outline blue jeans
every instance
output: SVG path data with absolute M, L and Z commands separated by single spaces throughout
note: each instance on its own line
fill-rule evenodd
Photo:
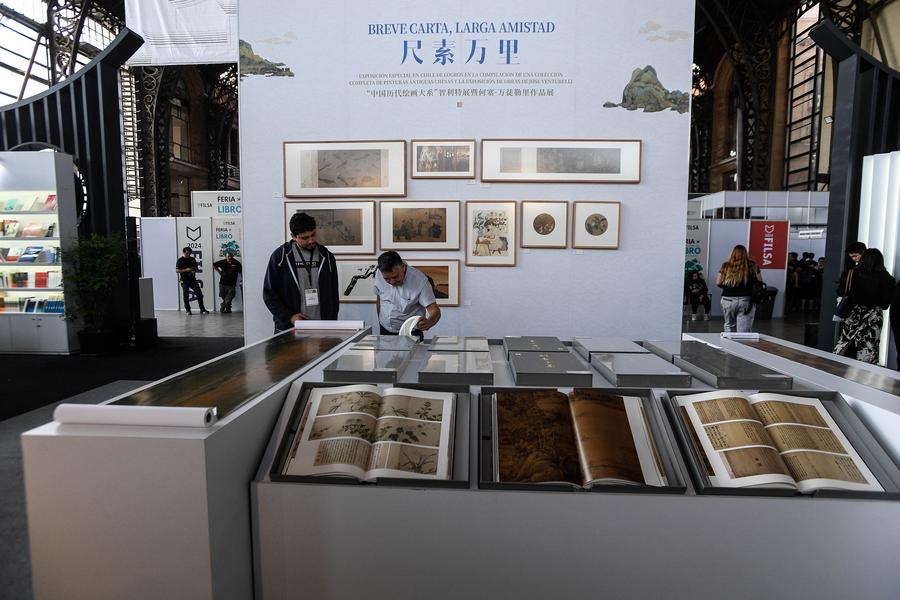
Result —
M 724 316 L 724 332 L 750 332 L 752 328 L 755 312 L 755 306 L 751 305 L 750 297 L 747 296 L 743 297 L 721 297 L 721 305 Z

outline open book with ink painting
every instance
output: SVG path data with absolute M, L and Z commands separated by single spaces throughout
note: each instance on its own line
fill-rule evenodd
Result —
M 668 485 L 642 403 L 641 398 L 616 395 L 604 390 L 575 388 L 569 395 L 555 390 L 530 390 L 498 391 L 493 396 L 493 429 L 494 481 L 504 483 L 529 484 L 563 484 L 587 488 L 597 485 L 647 485 L 660 487 Z
M 451 475 L 456 394 L 393 387 L 381 391 L 374 385 L 351 385 L 349 386 L 315 388 L 311 390 L 283 471 L 282 475 L 348 477 L 367 482 L 381 478 L 450 479 Z
M 700 459 L 712 486 L 737 488 L 748 487 L 769 487 L 795 489 L 802 493 L 811 493 L 821 489 L 880 492 L 884 490 L 819 399 L 768 393 L 748 395 L 735 391 L 718 391 L 673 397 L 674 404 L 690 435 L 690 440 Z

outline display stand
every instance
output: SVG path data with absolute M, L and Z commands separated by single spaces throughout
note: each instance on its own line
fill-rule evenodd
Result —
M 318 332 L 308 335 L 291 330 L 238 350 L 115 399 L 108 403 L 165 406 L 217 406 L 220 420 L 209 428 L 47 424 L 22 435 L 34 596 L 41 598 L 216 599 L 244 599 L 252 597 L 251 525 L 248 489 L 292 380 L 326 361 L 369 330 L 358 332 Z
M 720 597 L 725 589 L 738 597 L 891 597 L 900 586 L 900 576 L 889 557 L 900 553 L 900 501 L 839 498 L 699 496 L 689 487 L 687 494 L 551 493 L 540 491 L 476 489 L 474 480 L 469 490 L 401 487 L 294 484 L 274 483 L 269 476 L 277 445 L 288 419 L 283 411 L 252 487 L 256 594 L 261 598 L 426 597 L 430 598 L 667 597 Z M 503 347 L 490 346 L 499 380 L 511 380 L 508 365 L 502 364 Z M 822 389 L 820 381 L 801 378 L 793 369 L 779 369 L 795 376 L 795 389 Z M 415 378 L 415 356 L 402 378 Z M 674 465 L 687 478 L 686 468 L 679 454 Z M 473 462 L 470 473 L 479 473 Z
M 0 353 L 67 354 L 77 350 L 76 324 L 65 319 L 65 313 L 72 301 L 63 285 L 62 255 L 77 245 L 77 231 L 75 211 L 75 194 L 72 157 L 66 154 L 53 152 L 0 152 Z

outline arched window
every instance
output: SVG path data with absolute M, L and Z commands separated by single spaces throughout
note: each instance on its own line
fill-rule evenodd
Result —
M 171 105 L 170 130 L 170 153 L 173 158 L 191 163 L 190 132 L 190 103 L 186 85 L 183 80 L 179 80 L 176 85 L 174 94 L 170 101 Z

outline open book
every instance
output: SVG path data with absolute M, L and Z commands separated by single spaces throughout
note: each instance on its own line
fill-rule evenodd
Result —
M 390 387 L 382 392 L 374 385 L 352 385 L 339 387 L 316 388 L 311 390 L 283 475 L 345 476 L 367 481 L 382 478 L 450 479 L 451 475 L 454 422 L 455 394 Z
M 522 390 L 498 392 L 493 396 L 494 442 L 494 472 L 496 481 L 509 483 L 564 484 L 588 488 L 596 484 L 612 484 L 666 486 L 667 482 L 653 441 L 640 398 L 616 395 L 602 390 L 576 388 L 569 395 L 553 390 Z
M 785 487 L 808 493 L 821 489 L 837 489 L 859 491 L 884 491 L 819 399 L 768 393 L 760 393 L 748 396 L 736 391 L 717 391 L 705 393 L 677 396 L 674 400 L 712 485 L 718 487 Z

